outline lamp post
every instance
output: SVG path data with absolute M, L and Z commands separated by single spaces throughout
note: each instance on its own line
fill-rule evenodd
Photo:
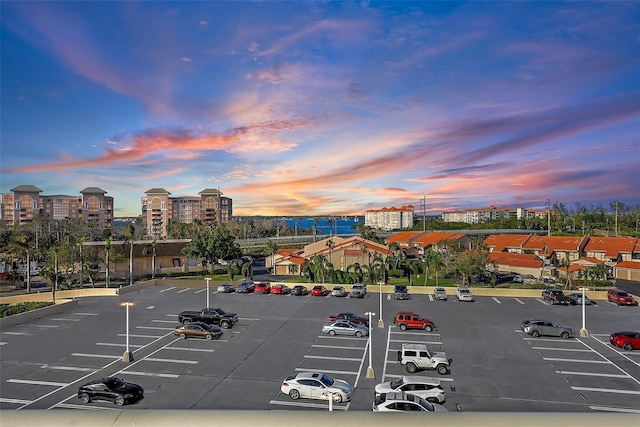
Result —
M 125 302 L 120 305 L 126 307 L 126 349 L 123 355 L 122 360 L 125 362 L 132 362 L 134 359 L 133 354 L 129 348 L 129 307 L 135 305 L 131 302 Z
M 421 208 L 422 206 L 423 218 L 423 232 L 426 231 L 426 195 L 423 195 L 423 199 L 420 202 Z
M 383 281 L 379 281 L 380 290 L 379 295 L 380 293 L 380 315 L 378 323 L 378 327 L 380 328 L 384 328 L 384 325 L 382 311 L 383 298 L 382 293 L 382 289 Z
M 371 324 L 372 320 L 372 316 L 376 314 L 372 312 L 368 312 L 364 314 L 369 316 L 369 365 L 367 369 L 366 378 L 375 378 L 374 369 L 373 371 L 372 362 L 372 328 Z
M 551 203 L 550 199 L 547 199 L 546 202 L 547 206 L 547 210 L 548 228 L 548 236 L 551 236 Z
M 211 278 L 207 277 L 206 279 L 205 277 L 206 283 L 206 295 L 207 293 L 206 302 L 206 308 L 208 308 L 211 306 L 209 305 L 210 299 L 210 289 L 209 291 L 210 282 Z
M 583 337 L 587 337 L 589 336 L 588 332 L 586 328 L 586 316 L 585 305 L 585 292 L 586 288 L 582 287 L 581 289 L 582 293 L 582 327 L 580 331 L 580 336 Z

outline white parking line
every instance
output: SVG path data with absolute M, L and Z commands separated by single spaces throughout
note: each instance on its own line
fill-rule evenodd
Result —
M 364 338 L 352 337 L 345 337 L 326 335 L 319 335 L 318 338 L 322 338 L 336 340 L 355 340 L 362 341 L 363 339 Z
M 429 294 L 428 296 L 431 303 L 432 301 L 433 303 L 434 299 L 433 295 Z
M 532 347 L 532 349 L 543 350 L 562 351 L 579 352 L 583 352 L 590 353 L 593 351 L 586 349 L 575 349 L 563 348 L 543 347 Z
M 362 359 L 360 358 L 352 358 L 342 357 L 324 356 L 308 355 L 304 355 L 304 358 L 315 359 L 337 360 L 346 361 L 359 361 Z
M 289 402 L 283 401 L 271 400 L 269 403 L 273 405 L 293 406 L 302 407 L 319 408 L 328 410 L 328 404 L 307 403 L 305 402 Z M 346 411 L 348 408 L 348 406 L 339 406 L 334 403 L 332 407 L 335 410 L 341 410 Z
M 129 371 L 125 369 L 120 371 L 120 373 L 129 375 L 146 376 L 156 377 L 171 378 L 177 378 L 180 376 L 176 374 L 153 373 L 148 372 L 130 371 Z
M 362 350 L 366 350 L 367 347 L 361 347 L 343 346 L 339 346 L 323 345 L 315 344 L 310 346 L 313 348 L 321 348 L 340 349 L 345 349 Z
M 73 312 L 71 313 L 75 315 L 88 316 L 95 316 L 99 315 L 97 313 L 93 313 L 77 312 Z
M 120 359 L 122 358 L 122 356 L 106 355 L 97 354 L 77 353 L 73 353 L 70 355 L 75 356 L 84 357 L 101 358 Z
M 24 332 L 17 332 L 5 331 L 7 332 L 2 332 L 2 334 L 9 335 L 31 335 L 30 333 Z
M 126 343 L 105 343 L 99 342 L 95 344 L 98 345 L 105 346 L 122 347 L 126 347 Z M 144 347 L 141 345 L 136 345 L 130 344 L 129 347 L 138 348 Z
M 399 340 L 389 340 L 389 342 L 397 342 L 408 343 L 427 344 L 438 345 L 442 345 L 442 342 L 438 341 L 417 341 Z
M 577 343 L 580 341 L 563 340 L 559 338 L 542 338 L 524 337 L 523 339 L 527 341 L 538 341 L 553 342 L 566 344 L 567 343 Z
M 526 304 L 518 298 L 514 298 L 517 302 L 523 305 Z
M 172 331 L 176 328 L 166 328 L 160 327 L 142 326 L 136 326 L 137 329 L 144 329 L 161 330 Z
M 640 390 L 627 390 L 609 389 L 599 388 L 583 387 L 573 386 L 571 387 L 573 390 L 580 391 L 588 391 L 597 392 L 612 393 L 625 394 L 640 395 Z
M 585 363 L 604 364 L 614 364 L 610 361 L 606 360 L 590 360 L 574 359 L 552 358 L 543 358 L 543 360 L 550 361 L 572 362 L 573 363 Z
M 455 380 L 453 378 L 445 377 L 438 377 L 437 379 L 441 381 L 447 382 L 451 382 Z M 400 378 L 406 375 L 404 374 L 387 374 L 386 377 L 395 378 Z M 398 363 L 400 362 L 396 362 L 394 363 Z M 393 362 L 388 362 L 391 363 Z
M 41 366 L 41 368 L 46 369 L 59 370 L 74 371 L 87 372 L 100 370 L 98 369 L 81 367 L 67 366 L 60 366 L 48 365 L 44 364 L 46 365 Z
M 197 294 L 199 293 L 206 292 L 206 289 L 202 289 L 200 290 L 193 292 Z
M 162 293 L 175 289 L 177 288 L 175 287 L 171 287 L 167 288 L 159 291 Z
M 23 404 L 28 404 L 32 402 L 33 401 L 19 399 L 1 398 L 0 397 L 0 402 L 4 403 Z
M 129 337 L 138 338 L 153 338 L 155 339 L 160 338 L 163 336 L 148 335 L 130 334 L 128 334 Z M 125 334 L 119 333 L 121 334 L 117 334 L 117 336 L 127 336 L 127 334 Z
M 152 320 L 152 322 L 161 323 L 174 323 L 174 324 L 178 322 L 170 320 Z
M 410 331 L 395 331 L 394 329 L 393 334 L 396 335 L 404 335 L 402 334 L 409 335 L 414 335 L 414 336 L 418 334 L 429 336 L 439 336 L 440 334 L 436 332 L 418 332 L 418 330 Z M 396 328 L 396 326 L 391 324 L 390 328 Z
M 557 371 L 555 372 L 560 374 L 567 375 L 573 375 L 594 376 L 601 377 L 622 378 L 632 378 L 628 375 L 616 374 L 593 373 L 584 372 L 566 371 Z
M 104 411 L 106 410 L 111 411 L 115 411 L 119 410 L 118 408 L 104 407 L 92 406 L 88 405 L 66 404 L 59 404 L 54 407 L 59 408 L 74 409 L 89 410 L 93 410 Z
M 61 321 L 74 321 L 76 322 L 81 320 L 82 319 L 66 318 L 50 318 L 50 320 Z
M 536 298 L 537 301 L 545 305 L 549 305 L 550 304 L 545 301 L 539 298 Z
M 358 376 L 359 372 L 349 371 L 343 371 L 331 370 L 321 369 L 319 370 L 311 368 L 306 367 L 304 368 L 295 368 L 296 373 L 297 372 L 321 372 L 329 374 L 350 375 L 354 375 Z
M 26 384 L 39 385 L 45 385 L 59 387 L 64 387 L 68 385 L 68 383 L 53 382 L 45 381 L 30 380 L 16 379 L 9 379 L 5 382 L 12 383 Z
M 588 407 L 592 410 L 597 411 L 616 412 L 631 413 L 636 413 L 640 414 L 640 409 L 617 408 L 614 407 L 589 406 L 591 407 Z
M 195 364 L 199 363 L 198 361 L 184 360 L 169 359 L 157 358 L 150 358 L 148 357 L 143 360 L 147 361 L 164 362 L 176 363 L 191 364 Z
M 191 290 L 191 288 L 184 288 L 184 289 L 177 291 L 177 293 L 181 293 Z
M 191 348 L 173 347 L 165 347 L 166 350 L 182 350 L 186 351 L 203 352 L 214 352 L 217 350 L 211 349 L 201 349 Z
M 497 297 L 492 297 L 492 298 L 496 303 L 501 304 L 501 301 L 496 298 Z
M 24 326 L 30 326 L 42 328 L 57 328 L 60 326 L 58 325 L 42 325 L 32 324 L 34 325 L 29 324 Z

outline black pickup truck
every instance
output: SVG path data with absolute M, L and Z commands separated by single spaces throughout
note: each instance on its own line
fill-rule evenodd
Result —
M 231 328 L 234 324 L 238 322 L 238 316 L 236 313 L 226 312 L 220 308 L 205 308 L 199 311 L 191 310 L 183 311 L 177 315 L 179 322 L 186 325 L 192 322 L 202 322 L 213 325 L 217 325 L 226 329 Z
M 556 289 L 545 289 L 541 295 L 544 300 L 550 301 L 552 305 L 560 304 L 567 305 L 570 303 L 569 297 L 564 294 L 562 290 Z

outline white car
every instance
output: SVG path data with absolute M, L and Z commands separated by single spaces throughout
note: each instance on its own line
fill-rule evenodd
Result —
M 334 379 L 324 374 L 316 372 L 302 372 L 291 375 L 284 380 L 281 386 L 281 392 L 287 394 L 293 399 L 305 398 L 327 400 L 332 397 L 334 402 L 338 403 L 350 401 L 354 391 L 354 387 L 344 380 L 338 379 Z
M 373 411 L 378 412 L 402 412 L 406 411 L 413 412 L 449 412 L 443 405 L 429 403 L 424 399 L 415 395 L 403 392 L 394 392 L 392 393 L 383 393 L 376 397 L 373 404 Z
M 403 376 L 392 381 L 380 383 L 375 386 L 375 391 L 376 397 L 383 393 L 404 392 L 409 393 L 420 397 L 432 403 L 443 403 L 446 399 L 446 394 L 445 390 L 441 385 L 441 381 L 435 378 L 416 376 Z
M 457 287 L 456 294 L 459 301 L 467 301 L 472 302 L 474 301 L 474 297 L 470 290 L 466 287 Z
M 342 286 L 336 286 L 332 289 L 331 294 L 331 296 L 338 297 L 346 297 L 347 295 L 347 293 L 344 287 Z

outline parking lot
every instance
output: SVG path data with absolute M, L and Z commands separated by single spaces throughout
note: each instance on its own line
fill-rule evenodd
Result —
M 293 400 L 279 391 L 283 378 L 298 371 L 319 371 L 347 381 L 356 387 L 352 401 L 332 405 L 335 411 L 371 411 L 375 384 L 407 374 L 395 356 L 403 343 L 425 343 L 430 350 L 445 351 L 452 360 L 451 373 L 440 377 L 435 371 L 420 371 L 416 374 L 440 379 L 448 394 L 444 405 L 449 411 L 524 412 L 640 412 L 640 351 L 628 352 L 608 344 L 609 332 L 640 328 L 638 307 L 620 307 L 603 301 L 586 308 L 586 325 L 590 336 L 565 340 L 549 337 L 532 338 L 519 330 L 522 320 L 532 317 L 544 318 L 571 326 L 577 334 L 582 325 L 581 306 L 552 306 L 538 298 L 511 298 L 477 297 L 475 302 L 460 302 L 450 296 L 447 301 L 434 301 L 430 295 L 414 295 L 406 302 L 382 295 L 383 327 L 378 326 L 381 298 L 374 292 L 361 299 L 280 295 L 222 294 L 210 292 L 210 305 L 238 313 L 241 321 L 231 329 L 225 329 L 220 341 L 180 340 L 173 333 L 179 311 L 205 307 L 207 290 L 157 285 L 116 297 L 88 297 L 66 312 L 2 329 L 0 340 L 1 361 L 0 409 L 41 409 L 122 410 L 110 403 L 94 401 L 84 406 L 75 395 L 79 386 L 93 379 L 114 375 L 145 387 L 145 399 L 126 409 L 328 410 L 328 401 L 302 399 Z M 372 355 L 367 352 L 368 337 L 327 336 L 319 331 L 329 315 L 344 311 L 377 313 L 372 319 Z M 402 331 L 392 323 L 396 311 L 413 311 L 436 322 L 436 331 Z M 129 347 L 135 357 L 131 363 L 122 361 L 127 335 L 124 302 L 130 302 Z M 370 366 L 376 378 L 366 378 Z

